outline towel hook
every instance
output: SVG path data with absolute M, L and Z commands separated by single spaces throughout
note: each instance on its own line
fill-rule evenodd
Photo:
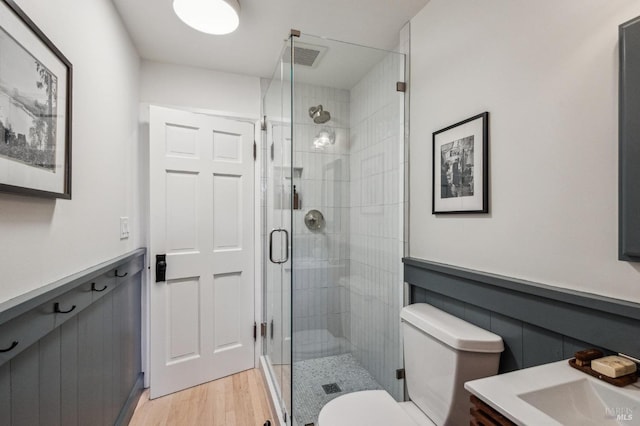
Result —
M 9 347 L 5 349 L 0 349 L 0 353 L 4 353 L 8 352 L 12 350 L 17 346 L 19 342 L 17 341 L 13 341 L 10 347 Z
M 60 304 L 56 302 L 54 305 L 54 312 L 57 313 L 62 313 L 64 314 L 72 312 L 76 307 L 76 305 L 72 305 L 72 307 L 68 310 L 64 311 L 60 310 Z
M 92 281 L 91 290 L 97 292 L 101 292 L 107 289 L 108 286 L 106 285 L 101 289 L 97 289 L 96 287 L 96 283 Z

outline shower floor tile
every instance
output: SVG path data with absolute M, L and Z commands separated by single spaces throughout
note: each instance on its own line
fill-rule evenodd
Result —
M 312 423 L 316 424 L 320 410 L 329 401 L 339 396 L 356 391 L 367 390 L 377 390 L 382 388 L 368 372 L 355 359 L 350 353 L 342 355 L 319 358 L 295 362 L 293 366 L 293 415 L 297 426 L 302 426 Z M 336 384 L 341 391 L 327 394 L 322 385 Z

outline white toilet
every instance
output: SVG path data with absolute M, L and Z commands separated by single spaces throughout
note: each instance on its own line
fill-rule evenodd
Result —
M 493 375 L 498 372 L 500 354 L 504 348 L 501 337 L 442 311 L 428 304 L 413 304 L 402 309 L 401 316 L 404 340 L 405 378 L 410 401 L 398 403 L 384 390 L 354 392 L 338 397 L 325 405 L 320 412 L 318 426 L 365 426 L 468 425 L 470 421 L 470 409 L 469 394 L 463 386 L 466 381 Z

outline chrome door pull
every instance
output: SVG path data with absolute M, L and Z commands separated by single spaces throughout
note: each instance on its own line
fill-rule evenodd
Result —
M 273 229 L 269 235 L 269 258 L 272 263 L 279 264 L 286 263 L 289 258 L 289 244 L 288 246 L 289 234 L 286 229 Z M 273 255 L 273 234 L 276 232 L 283 232 L 285 235 L 285 255 L 284 259 L 274 260 Z

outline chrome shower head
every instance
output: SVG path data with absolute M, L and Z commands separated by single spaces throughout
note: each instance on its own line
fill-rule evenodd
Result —
M 329 112 L 323 110 L 323 106 L 321 104 L 317 106 L 313 106 L 309 108 L 309 116 L 313 119 L 314 123 L 318 124 L 322 124 L 327 122 L 332 118 Z

